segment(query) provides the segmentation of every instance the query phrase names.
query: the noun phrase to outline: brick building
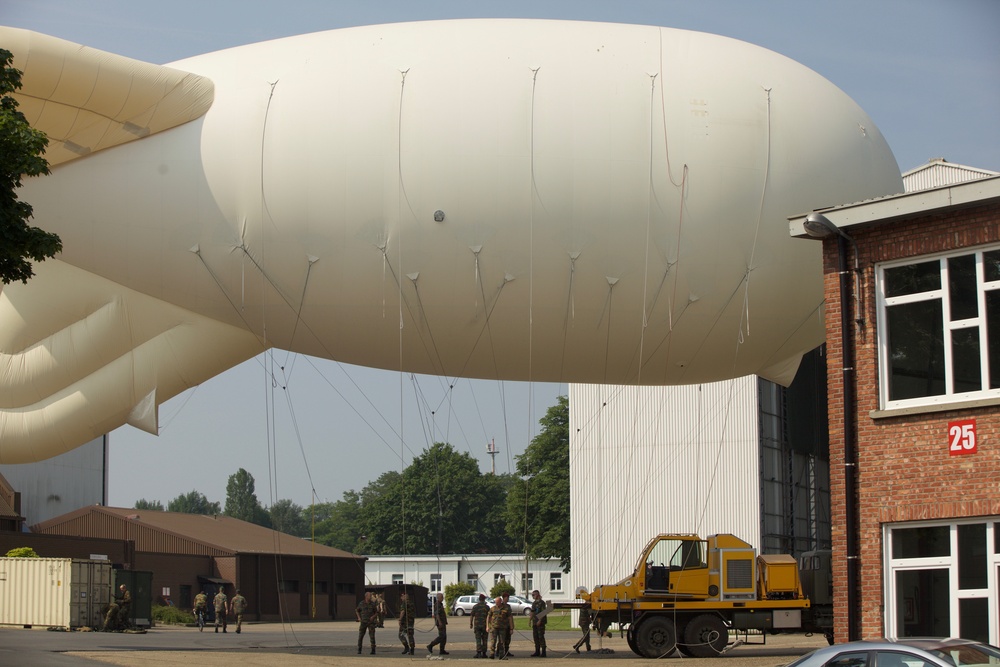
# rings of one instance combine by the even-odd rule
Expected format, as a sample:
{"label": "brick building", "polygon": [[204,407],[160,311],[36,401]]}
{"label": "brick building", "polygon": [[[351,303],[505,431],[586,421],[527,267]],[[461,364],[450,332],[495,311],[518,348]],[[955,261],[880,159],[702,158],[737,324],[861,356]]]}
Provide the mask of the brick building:
{"label": "brick building", "polygon": [[791,234],[798,237],[817,236],[826,228],[824,248],[835,624],[836,641],[881,636],[961,636],[998,644],[1000,633],[1000,177],[992,177],[832,208],[790,219]]}
{"label": "brick building", "polygon": [[[222,515],[200,515],[136,509],[89,506],[32,526],[33,534],[20,534],[17,538],[19,545],[36,547],[41,556],[87,557],[73,549],[95,549],[93,542],[128,545],[123,551],[107,554],[117,568],[152,572],[152,590],[154,601],[167,596],[181,609],[190,609],[194,595],[203,588],[213,590],[222,585],[230,598],[239,587],[249,603],[248,618],[255,620],[353,620],[354,608],[364,591],[365,558]],[[89,538],[73,542],[69,538]]]}

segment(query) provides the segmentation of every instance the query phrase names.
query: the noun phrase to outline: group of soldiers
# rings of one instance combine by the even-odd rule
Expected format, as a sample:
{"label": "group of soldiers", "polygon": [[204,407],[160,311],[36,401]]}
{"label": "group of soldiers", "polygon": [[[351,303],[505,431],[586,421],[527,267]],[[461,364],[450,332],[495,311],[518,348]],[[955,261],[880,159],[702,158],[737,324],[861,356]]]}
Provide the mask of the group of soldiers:
{"label": "group of soldiers", "polygon": [[[233,614],[236,621],[235,633],[240,634],[244,612],[247,607],[247,601],[238,588],[235,595],[230,601],[226,595],[221,585],[213,599],[215,614],[215,632],[218,633],[221,625],[223,634],[227,632],[227,618],[229,614]],[[194,613],[203,615],[207,612],[208,598],[204,590],[195,595],[194,606]],[[199,624],[200,631],[204,630],[203,624]]]}
{"label": "group of soldiers", "polygon": [[[510,654],[510,643],[514,628],[514,614],[508,602],[509,592],[495,598],[493,606],[487,604],[485,594],[479,594],[479,600],[470,611],[470,628],[474,630],[476,643],[475,658],[506,659]],[[384,605],[374,598],[370,592],[366,592],[364,598],[356,607],[356,616],[359,626],[357,653],[361,655],[365,633],[369,634],[371,655],[376,654],[375,627],[381,627],[381,618],[385,615]],[[545,629],[547,622],[547,607],[538,590],[534,590],[530,616],[535,651],[530,657],[546,657]],[[415,651],[414,631],[415,619],[415,605],[405,590],[400,595],[399,631],[398,635],[403,647],[402,653],[413,655]],[[437,593],[434,599],[433,614],[437,635],[426,647],[431,655],[435,646],[439,646],[439,655],[450,655],[446,649],[448,620],[442,593]],[[589,616],[584,636],[589,652]]]}

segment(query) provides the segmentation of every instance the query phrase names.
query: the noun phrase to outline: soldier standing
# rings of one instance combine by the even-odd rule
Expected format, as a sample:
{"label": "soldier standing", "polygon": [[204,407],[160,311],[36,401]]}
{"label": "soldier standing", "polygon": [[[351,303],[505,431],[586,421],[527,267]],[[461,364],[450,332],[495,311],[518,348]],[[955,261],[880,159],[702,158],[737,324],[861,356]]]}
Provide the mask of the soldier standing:
{"label": "soldier standing", "polygon": [[403,649],[402,654],[408,654],[413,655],[415,648],[414,630],[415,620],[415,606],[405,589],[401,593],[399,624],[399,638],[403,645]]}
{"label": "soldier standing", "polygon": [[241,591],[237,588],[235,596],[230,600],[230,610],[236,618],[236,629],[235,631],[238,635],[241,631],[241,626],[244,612],[247,606],[246,598],[241,595]]}
{"label": "soldier standing", "polygon": [[227,633],[227,607],[228,599],[224,592],[224,588],[220,586],[213,600],[215,611],[215,632],[219,633],[220,619],[223,633]]}
{"label": "soldier standing", "polygon": [[503,632],[502,636],[503,642],[503,657],[506,658],[510,656],[510,645],[514,628],[514,615],[512,609],[509,604],[509,599],[510,593],[506,591],[502,594],[502,609],[505,614],[506,621],[502,627]]}
{"label": "soldier standing", "polygon": [[487,619],[490,609],[489,605],[485,602],[486,596],[482,592],[479,596],[479,600],[473,607],[470,612],[470,628],[474,629],[476,644],[476,658],[486,658],[486,652],[488,632],[487,627]]}
{"label": "soldier standing", "polygon": [[546,604],[542,599],[539,591],[537,589],[532,591],[533,601],[531,607],[530,618],[535,651],[530,657],[546,657],[546,651],[545,632],[547,621],[547,615]]}
{"label": "soldier standing", "polygon": [[372,599],[371,593],[366,591],[363,599],[358,605],[356,609],[356,616],[359,623],[358,646],[358,654],[361,654],[364,636],[367,630],[370,638],[371,653],[373,656],[376,652],[375,633],[377,618],[377,610],[375,602]]}
{"label": "soldier standing", "polygon": [[584,607],[579,610],[579,617],[578,624],[582,631],[583,635],[581,639],[574,645],[574,650],[579,654],[581,645],[586,644],[586,650],[591,652],[590,633],[592,619],[589,607]]}
{"label": "soldier standing", "polygon": [[436,593],[433,613],[436,627],[438,631],[438,635],[427,647],[428,652],[433,654],[433,647],[439,643],[440,647],[439,651],[440,655],[450,655],[445,649],[447,640],[447,617],[443,602],[443,593]]}

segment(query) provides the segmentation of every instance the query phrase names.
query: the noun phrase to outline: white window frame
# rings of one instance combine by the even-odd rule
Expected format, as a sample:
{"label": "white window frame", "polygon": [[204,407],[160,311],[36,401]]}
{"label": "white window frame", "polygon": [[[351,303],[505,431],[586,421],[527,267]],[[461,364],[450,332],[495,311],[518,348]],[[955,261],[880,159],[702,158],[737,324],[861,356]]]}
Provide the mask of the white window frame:
{"label": "white window frame", "polygon": [[474,586],[476,590],[479,590],[479,575],[476,573],[468,573],[466,576],[467,584]]}
{"label": "white window frame", "polygon": [[[1000,250],[1000,246],[992,245],[966,248],[950,252],[913,257],[877,264],[875,270],[878,337],[879,395],[881,409],[888,410],[943,405],[971,400],[1000,398],[1000,389],[990,389],[989,349],[986,326],[986,292],[1000,289],[1000,280],[985,282],[983,253]],[[940,300],[943,318],[945,394],[895,400],[889,400],[890,372],[888,338],[887,307],[930,300]],[[955,330],[976,327],[981,332],[980,365],[983,390],[955,393],[954,386],[951,334]],[[950,322],[950,296],[948,286],[948,259],[973,254],[976,262],[976,285],[978,300],[978,317]],[[925,292],[888,298],[885,294],[886,283],[885,271],[892,268],[931,261],[938,261],[942,279],[940,289]]]}
{"label": "white window frame", "polygon": [[393,585],[402,585],[404,580],[404,574],[391,574],[391,581]]}
{"label": "white window frame", "polygon": [[[895,577],[896,572],[907,570],[949,569],[950,621],[951,625],[950,636],[959,637],[959,599],[970,598],[989,598],[989,613],[990,643],[994,645],[1000,640],[998,625],[1000,618],[1000,604],[998,574],[1000,570],[1000,554],[994,552],[994,530],[1000,530],[1000,515],[951,520],[891,523],[883,525],[883,586],[884,596],[883,633],[885,637],[896,639],[895,619],[897,615]],[[958,540],[958,525],[986,523],[987,565],[987,587],[983,589],[960,589],[958,578],[959,545]],[[918,558],[892,558],[892,530],[897,529],[908,529],[935,526],[949,526],[950,554],[946,556]]]}
{"label": "white window frame", "polygon": [[550,592],[556,592],[554,591],[562,592],[562,572],[550,572],[550,576],[549,583]]}
{"label": "white window frame", "polygon": [[442,581],[442,575],[439,573],[434,573],[430,575],[430,587],[429,591],[435,593],[439,592],[443,592]]}

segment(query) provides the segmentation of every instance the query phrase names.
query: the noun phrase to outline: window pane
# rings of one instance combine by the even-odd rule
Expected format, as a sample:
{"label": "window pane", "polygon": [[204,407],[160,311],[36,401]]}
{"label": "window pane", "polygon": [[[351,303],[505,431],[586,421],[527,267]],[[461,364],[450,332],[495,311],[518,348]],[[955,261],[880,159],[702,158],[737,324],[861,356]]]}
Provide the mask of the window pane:
{"label": "window pane", "polygon": [[1000,290],[992,290],[985,293],[986,309],[986,329],[989,372],[990,381],[988,386],[992,389],[1000,388]]}
{"label": "window pane", "polygon": [[1000,523],[994,523],[993,527],[994,543],[994,553],[1000,554]]}
{"label": "window pane", "polygon": [[911,654],[892,651],[881,651],[875,653],[875,667],[937,667],[934,663],[928,662],[918,657]]}
{"label": "window pane", "polygon": [[986,524],[958,525],[958,580],[960,589],[981,589],[987,587],[987,567]]}
{"label": "window pane", "polygon": [[940,289],[941,285],[940,264],[938,260],[901,266],[885,270],[886,296],[890,297],[914,294]]}
{"label": "window pane", "polygon": [[994,250],[983,253],[984,265],[984,275],[986,282],[1000,280],[1000,250]]}
{"label": "window pane", "polygon": [[949,571],[945,569],[896,571],[896,633],[898,637],[947,637],[951,635],[950,619]]}
{"label": "window pane", "polygon": [[903,529],[893,529],[892,534],[892,558],[916,558],[950,556],[950,530],[949,526],[928,527]]}
{"label": "window pane", "polygon": [[985,598],[974,598],[972,599],[959,599],[959,636],[965,639],[975,640],[985,643],[989,643],[989,600]]}
{"label": "window pane", "polygon": [[978,300],[975,255],[966,255],[958,257],[948,258],[950,309],[951,321],[955,321],[973,318],[978,316]]}
{"label": "window pane", "polygon": [[952,364],[954,393],[958,393],[982,390],[979,328],[967,328],[952,331]]}
{"label": "window pane", "polygon": [[887,329],[890,370],[889,399],[896,400],[945,394],[944,367],[943,323],[940,300],[931,300],[894,306],[887,309]]}
{"label": "window pane", "polygon": [[832,660],[826,663],[826,667],[866,667],[868,657],[866,652],[850,652],[838,656]]}

